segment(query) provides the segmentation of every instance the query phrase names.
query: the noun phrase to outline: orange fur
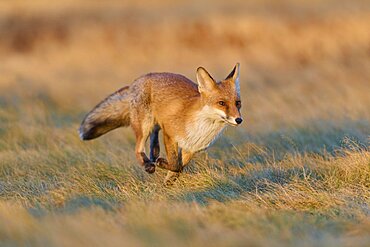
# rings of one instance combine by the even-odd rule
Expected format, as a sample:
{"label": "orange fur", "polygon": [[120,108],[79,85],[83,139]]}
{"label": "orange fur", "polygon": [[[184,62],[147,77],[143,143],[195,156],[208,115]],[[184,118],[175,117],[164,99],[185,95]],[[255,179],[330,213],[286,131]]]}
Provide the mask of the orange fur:
{"label": "orange fur", "polygon": [[[240,107],[239,64],[237,64],[227,78],[217,83],[203,67],[197,69],[197,77],[198,85],[182,75],[170,73],[149,73],[135,80],[129,87],[125,87],[108,97],[93,109],[85,118],[80,127],[80,137],[84,140],[93,139],[115,128],[129,125],[133,128],[137,140],[136,147],[136,156],[140,164],[144,165],[146,172],[153,173],[156,166],[167,169],[172,172],[165,179],[175,178],[185,165],[190,161],[193,154],[208,147],[222,131],[227,124],[235,126],[241,123]],[[158,131],[163,130],[163,138],[167,156],[167,160],[159,157]],[[151,140],[149,159],[145,152],[145,143],[149,136]]]}

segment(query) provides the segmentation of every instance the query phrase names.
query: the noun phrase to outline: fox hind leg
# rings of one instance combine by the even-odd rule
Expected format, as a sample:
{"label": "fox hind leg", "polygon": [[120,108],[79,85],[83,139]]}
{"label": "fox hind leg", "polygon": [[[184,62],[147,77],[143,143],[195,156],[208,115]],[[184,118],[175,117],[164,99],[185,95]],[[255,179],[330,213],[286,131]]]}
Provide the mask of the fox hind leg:
{"label": "fox hind leg", "polygon": [[156,126],[154,126],[153,130],[150,136],[150,160],[155,163],[158,158],[160,153],[159,134],[160,128],[157,124]]}
{"label": "fox hind leg", "polygon": [[135,133],[136,139],[136,144],[135,151],[136,157],[139,162],[142,166],[144,166],[146,172],[150,173],[154,173],[155,171],[155,163],[150,160],[147,156],[145,152],[145,143],[149,136],[149,131],[146,129],[142,127],[144,126],[140,124],[142,123],[135,123],[137,124],[132,124],[133,129]]}

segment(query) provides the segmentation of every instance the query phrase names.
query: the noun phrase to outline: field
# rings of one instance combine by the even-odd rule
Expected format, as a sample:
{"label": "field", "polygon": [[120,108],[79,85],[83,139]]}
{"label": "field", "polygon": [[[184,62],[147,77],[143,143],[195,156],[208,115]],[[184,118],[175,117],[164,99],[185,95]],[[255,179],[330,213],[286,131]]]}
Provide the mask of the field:
{"label": "field", "polygon": [[[141,1],[104,1],[68,0],[51,2],[45,0],[23,1],[0,1],[0,246],[104,246],[370,246],[370,5],[368,1],[321,0],[247,1],[183,1],[157,0],[146,3]],[[76,132],[84,115],[107,95],[147,72],[164,71],[180,73],[195,81],[196,67],[205,66],[216,79],[225,78],[237,61],[241,63],[241,85],[244,122],[240,128],[229,127],[221,138],[206,152],[198,154],[173,186],[162,185],[166,171],[158,169],[150,176],[136,162],[134,152],[135,139],[131,129],[118,129],[94,141],[82,142]]]}

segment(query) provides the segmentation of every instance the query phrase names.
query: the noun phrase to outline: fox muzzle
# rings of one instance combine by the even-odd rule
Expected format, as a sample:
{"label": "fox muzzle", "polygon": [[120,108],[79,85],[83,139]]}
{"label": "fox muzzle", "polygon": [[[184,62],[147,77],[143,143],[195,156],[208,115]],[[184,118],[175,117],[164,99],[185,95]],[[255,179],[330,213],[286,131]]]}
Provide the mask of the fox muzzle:
{"label": "fox muzzle", "polygon": [[241,118],[236,118],[235,121],[238,125],[242,123],[243,119]]}

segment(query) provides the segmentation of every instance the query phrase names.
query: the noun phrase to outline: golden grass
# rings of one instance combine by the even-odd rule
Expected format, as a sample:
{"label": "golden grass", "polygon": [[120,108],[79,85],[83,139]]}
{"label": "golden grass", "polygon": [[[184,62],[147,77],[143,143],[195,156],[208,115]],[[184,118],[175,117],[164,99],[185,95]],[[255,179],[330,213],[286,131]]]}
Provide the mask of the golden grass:
{"label": "golden grass", "polygon": [[[370,91],[370,11],[366,1],[270,1],[207,1],[203,4],[186,1],[156,1],[146,4],[140,2],[65,0],[51,6],[44,0],[36,0],[31,3],[16,1],[0,3],[0,246],[315,246],[368,246],[370,241],[369,205],[370,201],[370,153],[369,149]],[[78,140],[77,129],[84,114],[104,97],[118,88],[128,84],[141,74],[152,71],[169,71],[183,74],[194,80],[195,67],[204,66],[217,78],[225,77],[236,61],[242,62],[241,83],[245,124],[239,128],[229,128],[224,135],[208,152],[198,154],[176,184],[170,187],[161,185],[166,171],[160,170],[149,176],[137,165],[133,152],[135,140],[130,129],[120,129],[90,143]]]}

